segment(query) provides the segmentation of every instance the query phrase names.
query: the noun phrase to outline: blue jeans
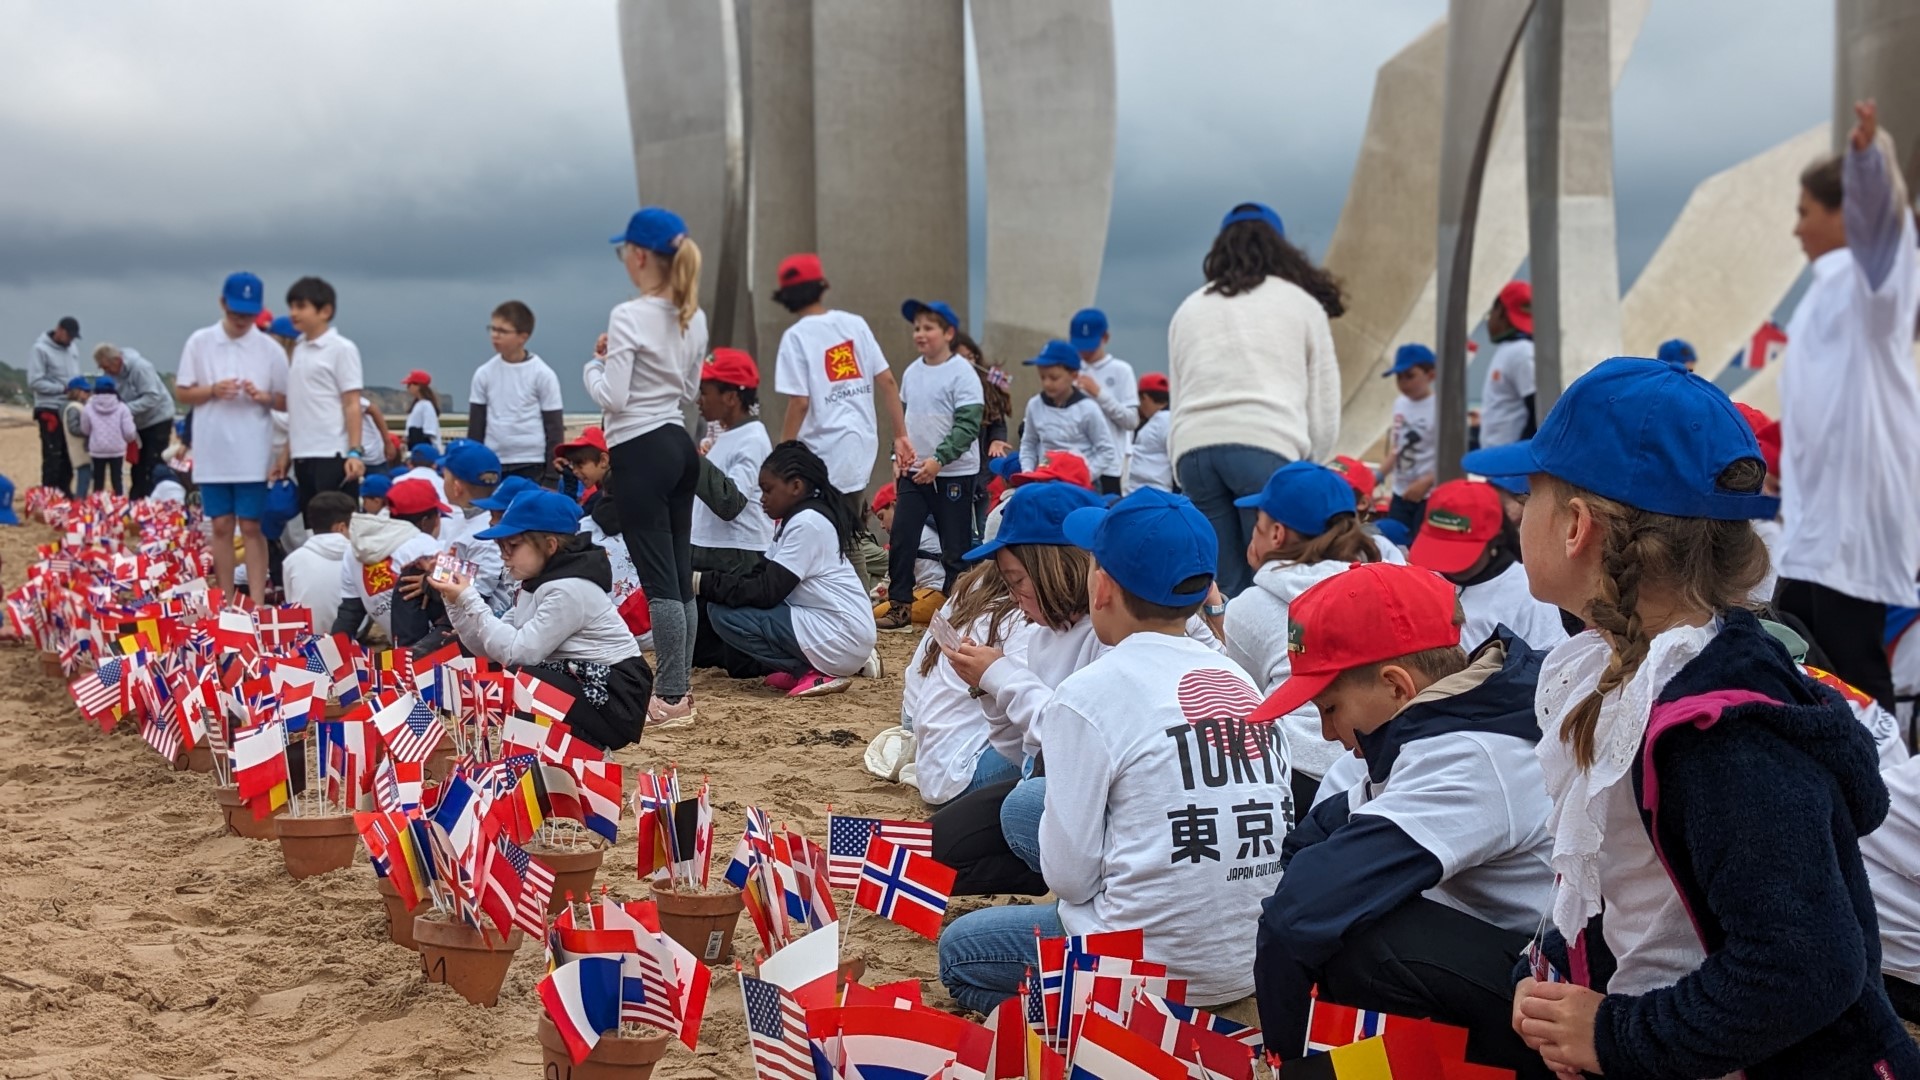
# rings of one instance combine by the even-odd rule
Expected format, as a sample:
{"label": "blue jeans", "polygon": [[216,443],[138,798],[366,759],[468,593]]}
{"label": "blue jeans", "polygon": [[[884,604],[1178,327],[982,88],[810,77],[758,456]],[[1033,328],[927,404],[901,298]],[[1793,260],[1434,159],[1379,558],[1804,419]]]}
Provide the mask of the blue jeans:
{"label": "blue jeans", "polygon": [[716,634],[728,645],[770,669],[801,677],[813,669],[801,649],[793,628],[791,606],[783,602],[772,608],[734,607],[712,604],[707,607],[707,618]]}
{"label": "blue jeans", "polygon": [[1234,507],[1234,499],[1260,492],[1272,474],[1289,460],[1271,451],[1240,445],[1216,445],[1197,448],[1180,455],[1175,470],[1182,491],[1208,519],[1216,533],[1218,545],[1216,581],[1222,593],[1231,598],[1252,585],[1252,569],[1247,565],[1246,552],[1253,535],[1256,511]]}
{"label": "blue jeans", "polygon": [[936,809],[983,788],[995,784],[1018,780],[1021,774],[1021,766],[1008,760],[989,745],[977,759],[973,777],[964,790],[945,803],[928,803],[928,807]]}
{"label": "blue jeans", "polygon": [[1041,873],[1040,850],[1038,834],[1045,801],[1046,777],[1029,777],[1016,785],[1003,802],[1000,811],[1002,831],[1010,850],[1036,873]]}
{"label": "blue jeans", "polygon": [[950,995],[960,1006],[989,1015],[1000,1002],[1019,992],[1024,973],[1038,963],[1034,931],[1045,937],[1059,937],[1065,933],[1055,904],[998,906],[976,910],[958,918],[944,929],[938,941],[939,975]]}
{"label": "blue jeans", "polygon": [[90,463],[75,466],[73,470],[74,494],[76,498],[85,499],[91,490],[92,468]]}

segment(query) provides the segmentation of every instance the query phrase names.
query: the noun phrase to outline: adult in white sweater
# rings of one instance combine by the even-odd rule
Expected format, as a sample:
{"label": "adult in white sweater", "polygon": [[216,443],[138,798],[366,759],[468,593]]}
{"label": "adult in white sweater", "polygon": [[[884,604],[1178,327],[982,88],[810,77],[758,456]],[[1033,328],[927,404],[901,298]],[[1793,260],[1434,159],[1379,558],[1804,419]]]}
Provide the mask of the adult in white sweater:
{"label": "adult in white sweater", "polygon": [[1208,283],[1186,298],[1169,326],[1170,452],[1182,490],[1210,520],[1220,544],[1217,584],[1229,598],[1247,589],[1252,578],[1243,556],[1253,531],[1254,514],[1237,510],[1232,500],[1257,492],[1276,469],[1290,461],[1325,460],[1332,454],[1339,424],[1340,380],[1328,320],[1344,311],[1338,282],[1286,240],[1280,217],[1261,203],[1243,203],[1229,213],[1202,267]]}

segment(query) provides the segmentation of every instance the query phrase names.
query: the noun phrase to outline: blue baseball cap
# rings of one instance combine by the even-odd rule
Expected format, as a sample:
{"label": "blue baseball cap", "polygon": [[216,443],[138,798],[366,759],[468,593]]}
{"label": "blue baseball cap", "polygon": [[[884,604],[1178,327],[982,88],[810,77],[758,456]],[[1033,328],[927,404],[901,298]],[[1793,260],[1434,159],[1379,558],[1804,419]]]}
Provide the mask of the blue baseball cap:
{"label": "blue baseball cap", "polygon": [[923,313],[931,313],[940,317],[951,327],[957,329],[961,328],[961,321],[950,305],[943,301],[923,301],[915,299],[909,299],[903,302],[901,309],[903,317],[910,322]]}
{"label": "blue baseball cap", "polygon": [[393,479],[390,475],[382,473],[372,473],[364,476],[359,485],[359,492],[361,497],[386,498],[393,484]]}
{"label": "blue baseball cap", "polygon": [[1236,223],[1256,221],[1264,222],[1273,228],[1276,233],[1284,237],[1285,231],[1281,217],[1267,205],[1255,202],[1237,204],[1223,219],[1220,227],[1221,231]]}
{"label": "blue baseball cap", "polygon": [[1567,387],[1531,440],[1475,451],[1462,458],[1464,469],[1487,477],[1544,474],[1641,510],[1673,516],[1725,520],[1770,519],[1778,513],[1779,498],[1721,488],[1717,478],[1739,459],[1765,460],[1750,426],[1725,394],[1706,379],[1654,358],[1616,357],[1602,362]]}
{"label": "blue baseball cap", "polygon": [[1288,463],[1273,474],[1259,493],[1234,500],[1237,508],[1262,510],[1272,519],[1297,532],[1314,537],[1325,532],[1329,521],[1338,514],[1355,514],[1355,490],[1339,473],[1318,464],[1303,461]]}
{"label": "blue baseball cap", "polygon": [[429,442],[421,442],[409,447],[408,458],[409,463],[415,465],[434,466],[440,462],[440,452]]}
{"label": "blue baseball cap", "polygon": [[[1101,568],[1126,591],[1149,602],[1175,608],[1200,602],[1207,596],[1217,569],[1218,541],[1214,528],[1186,496],[1143,487],[1109,508],[1080,509],[1068,516],[1063,528],[1074,544],[1090,552]],[[1177,586],[1196,577],[1206,579],[1198,588],[1180,592]]]}
{"label": "blue baseball cap", "polygon": [[514,498],[499,524],[473,534],[475,538],[491,540],[514,537],[529,532],[548,532],[571,536],[579,530],[581,507],[574,499],[556,492],[537,489]]}
{"label": "blue baseball cap", "polygon": [[649,207],[636,211],[631,217],[624,232],[611,238],[610,243],[625,243],[660,254],[672,255],[688,231],[681,216],[665,208]]}
{"label": "blue baseball cap", "polygon": [[1073,371],[1081,370],[1082,360],[1079,351],[1069,342],[1058,339],[1051,339],[1037,356],[1023,362],[1029,366],[1061,366]]}
{"label": "blue baseball cap", "polygon": [[443,473],[453,476],[464,483],[486,486],[495,486],[501,482],[501,464],[496,453],[481,443],[465,440],[449,447],[440,457],[440,466]]}
{"label": "blue baseball cap", "polygon": [[1381,536],[1403,550],[1410,546],[1412,539],[1411,531],[1404,522],[1390,518],[1382,518],[1372,523]]}
{"label": "blue baseball cap", "polygon": [[1019,453],[1009,453],[990,460],[989,469],[993,474],[1010,483],[1014,475],[1022,471],[1021,459]]}
{"label": "blue baseball cap", "polygon": [[1484,478],[1492,485],[1516,496],[1526,496],[1530,494],[1530,482],[1525,475],[1519,476],[1491,476]]}
{"label": "blue baseball cap", "polygon": [[1433,351],[1425,345],[1416,343],[1402,344],[1397,350],[1392,367],[1382,377],[1391,377],[1421,366],[1437,367],[1437,360]]}
{"label": "blue baseball cap", "polygon": [[104,375],[96,377],[93,381],[93,393],[110,393],[117,394],[117,383],[109,376]]}
{"label": "blue baseball cap", "polygon": [[526,476],[510,475],[501,479],[492,494],[485,498],[474,501],[474,506],[491,511],[507,511],[516,497],[530,491],[540,490],[538,485]]}
{"label": "blue baseball cap", "polygon": [[77,376],[68,380],[65,388],[69,391],[92,391],[92,380],[84,376]]}
{"label": "blue baseball cap", "polygon": [[13,508],[13,502],[15,486],[11,480],[4,476],[0,476],[0,525],[16,526],[20,524],[19,518]]}
{"label": "blue baseball cap", "polygon": [[1100,347],[1109,331],[1109,321],[1104,312],[1096,308],[1087,308],[1075,313],[1070,323],[1070,342],[1076,350],[1083,353],[1092,351]]}
{"label": "blue baseball cap", "polygon": [[1664,342],[1658,347],[1657,358],[1663,362],[1685,368],[1696,363],[1697,357],[1694,347],[1687,341],[1676,338]]}
{"label": "blue baseball cap", "polygon": [[267,330],[269,334],[283,338],[296,339],[301,336],[300,332],[294,325],[289,316],[282,315],[274,318]]}
{"label": "blue baseball cap", "polygon": [[969,562],[989,557],[1001,549],[1012,545],[1037,545],[1066,546],[1074,543],[1063,531],[1064,520],[1075,511],[1090,507],[1100,508],[1104,505],[1100,497],[1092,491],[1062,482],[1041,482],[1016,488],[1003,504],[1001,525],[994,538],[963,556]]}
{"label": "blue baseball cap", "polygon": [[222,291],[222,299],[228,310],[238,314],[257,315],[263,308],[264,286],[259,276],[249,272],[235,272],[226,277]]}

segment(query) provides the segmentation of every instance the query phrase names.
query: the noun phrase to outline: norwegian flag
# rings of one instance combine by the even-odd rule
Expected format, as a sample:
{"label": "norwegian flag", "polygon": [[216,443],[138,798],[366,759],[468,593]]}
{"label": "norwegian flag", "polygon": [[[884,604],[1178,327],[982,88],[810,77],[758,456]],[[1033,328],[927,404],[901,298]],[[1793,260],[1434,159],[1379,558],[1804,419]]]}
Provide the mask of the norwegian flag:
{"label": "norwegian flag", "polygon": [[446,737],[446,730],[439,717],[416,695],[410,692],[401,694],[389,705],[373,715],[373,722],[395,758],[403,761],[424,762]]}
{"label": "norwegian flag", "polygon": [[859,884],[869,841],[877,838],[931,858],[931,823],[831,814],[828,820],[828,846],[829,884],[836,888],[853,889]]}
{"label": "norwegian flag", "polygon": [[258,632],[262,641],[270,648],[278,649],[293,646],[302,638],[313,633],[313,614],[309,607],[288,605],[277,607],[264,607],[257,610],[256,617]]}
{"label": "norwegian flag", "polygon": [[815,1073],[807,1037],[804,1012],[791,996],[772,983],[742,974],[740,980],[749,1032],[749,1045],[757,1080],[814,1080]]}
{"label": "norwegian flag", "polygon": [[937,939],[957,872],[933,858],[875,837],[869,845],[855,897],[855,904],[931,939]]}
{"label": "norwegian flag", "polygon": [[514,704],[516,711],[529,714],[547,721],[562,721],[573,705],[574,696],[540,679],[523,668],[514,674],[515,688]]}

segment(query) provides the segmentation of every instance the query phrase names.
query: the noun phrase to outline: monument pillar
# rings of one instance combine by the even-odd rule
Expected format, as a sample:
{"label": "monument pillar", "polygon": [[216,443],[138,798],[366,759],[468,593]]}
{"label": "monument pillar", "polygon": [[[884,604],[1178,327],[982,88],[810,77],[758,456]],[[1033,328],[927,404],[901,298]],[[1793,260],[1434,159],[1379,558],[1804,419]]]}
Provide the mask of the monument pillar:
{"label": "monument pillar", "polygon": [[1895,138],[1897,158],[1910,185],[1920,176],[1920,65],[1920,5],[1911,0],[1835,0],[1835,87],[1831,130],[1832,150],[1841,151],[1854,125],[1853,102],[1870,97],[1878,101],[1880,125]]}

